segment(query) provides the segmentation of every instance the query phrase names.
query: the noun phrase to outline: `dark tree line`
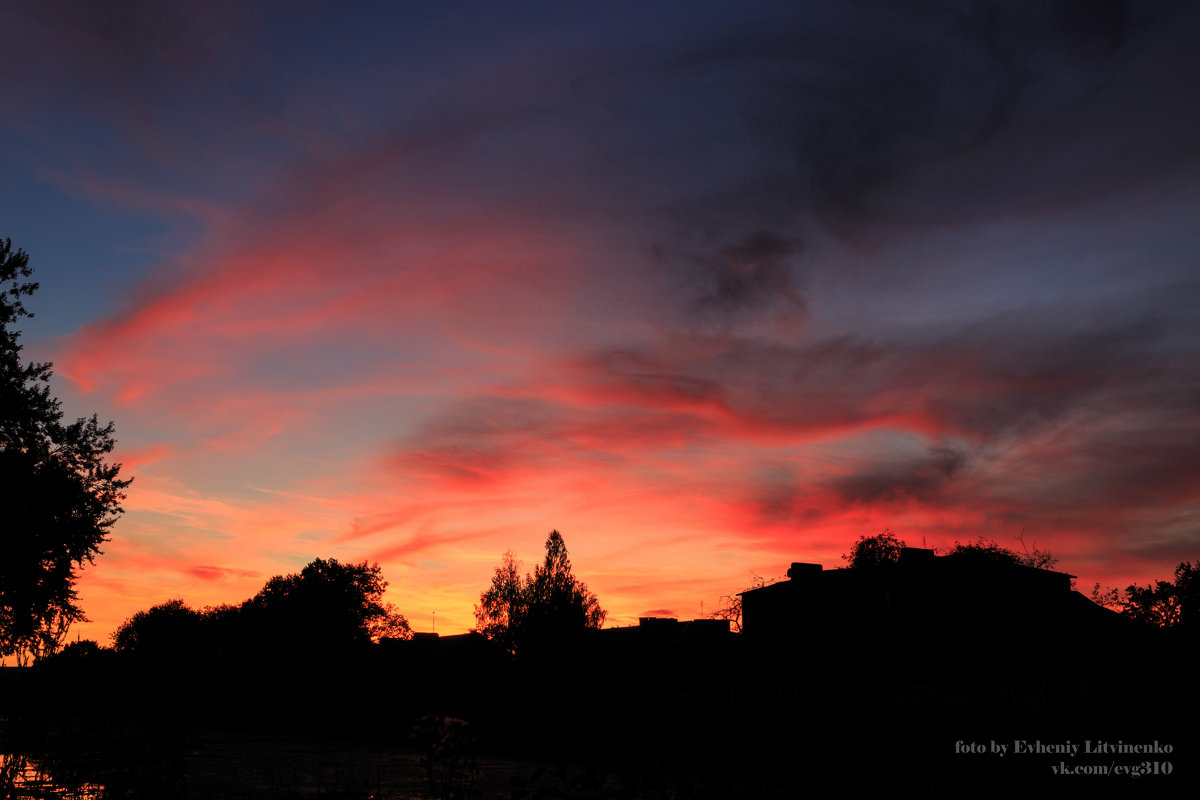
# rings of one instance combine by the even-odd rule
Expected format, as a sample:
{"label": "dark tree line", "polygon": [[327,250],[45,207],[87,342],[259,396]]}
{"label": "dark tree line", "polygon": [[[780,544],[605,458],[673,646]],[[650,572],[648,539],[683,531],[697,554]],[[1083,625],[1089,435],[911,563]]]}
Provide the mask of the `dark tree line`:
{"label": "dark tree line", "polygon": [[[322,658],[330,654],[352,652],[383,638],[410,639],[412,630],[404,616],[382,598],[387,584],[377,563],[341,563],[334,559],[316,559],[297,573],[272,577],[256,595],[239,604],[194,609],[176,598],[130,616],[112,636],[115,651],[162,660],[186,661],[200,657]],[[479,632],[509,654],[517,654],[568,642],[581,631],[600,628],[606,615],[595,595],[574,576],[565,542],[557,530],[547,538],[545,557],[532,574],[520,575],[520,564],[507,552],[475,609]]]}
{"label": "dark tree line", "polygon": [[114,650],[158,660],[180,660],[192,658],[263,656],[321,658],[359,648],[382,637],[406,638],[411,635],[409,623],[393,606],[381,600],[386,584],[378,564],[358,563],[343,564],[335,559],[316,559],[297,573],[272,577],[256,595],[238,605],[224,605],[197,610],[177,598],[133,614],[113,635]]}
{"label": "dark tree line", "polygon": [[1092,593],[1093,601],[1119,612],[1133,619],[1156,627],[1195,634],[1200,633],[1200,562],[1185,561],[1177,565],[1174,572],[1174,581],[1159,580],[1145,586],[1131,584],[1122,592],[1114,588],[1101,589],[1099,582],[1094,587]]}

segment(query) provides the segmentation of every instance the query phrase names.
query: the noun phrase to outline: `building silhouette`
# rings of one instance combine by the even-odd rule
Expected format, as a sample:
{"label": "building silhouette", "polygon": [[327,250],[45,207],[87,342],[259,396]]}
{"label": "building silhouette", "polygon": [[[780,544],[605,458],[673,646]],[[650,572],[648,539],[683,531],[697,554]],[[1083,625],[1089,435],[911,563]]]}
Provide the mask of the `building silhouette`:
{"label": "building silhouette", "polygon": [[1018,665],[1042,667],[1079,662],[1098,643],[1106,645],[1136,637],[1139,631],[1119,614],[1099,606],[1072,588],[1072,575],[969,552],[940,556],[927,549],[904,547],[897,563],[826,570],[820,564],[795,562],[786,573],[789,579],[742,592],[742,634],[759,650],[787,651],[789,665],[825,666],[834,669],[862,666],[864,661],[899,670],[956,667],[975,670]]}

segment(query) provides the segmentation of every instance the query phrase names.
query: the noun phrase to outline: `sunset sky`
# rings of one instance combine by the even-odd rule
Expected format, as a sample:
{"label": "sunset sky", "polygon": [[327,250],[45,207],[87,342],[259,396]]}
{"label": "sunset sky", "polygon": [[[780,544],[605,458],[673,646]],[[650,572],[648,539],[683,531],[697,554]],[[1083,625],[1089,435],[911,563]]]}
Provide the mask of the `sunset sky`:
{"label": "sunset sky", "polygon": [[910,544],[944,547],[981,536],[1052,550],[1083,589],[1169,577],[1176,563],[1200,555],[1200,3],[1087,2],[287,3],[4,2],[0,86],[0,233],[28,252],[40,287],[22,330],[27,357],[53,361],[65,413],[116,422],[119,461],[135,480],[110,542],[81,576],[82,636],[104,641],[130,613],[179,596],[195,607],[246,599],[269,578],[321,557],[380,562],[393,601],[419,631],[462,632],[505,549],[532,568],[552,527],[563,532],[576,572],[599,597],[613,626],[647,615],[690,617],[798,559],[835,566],[857,537],[889,528]]}

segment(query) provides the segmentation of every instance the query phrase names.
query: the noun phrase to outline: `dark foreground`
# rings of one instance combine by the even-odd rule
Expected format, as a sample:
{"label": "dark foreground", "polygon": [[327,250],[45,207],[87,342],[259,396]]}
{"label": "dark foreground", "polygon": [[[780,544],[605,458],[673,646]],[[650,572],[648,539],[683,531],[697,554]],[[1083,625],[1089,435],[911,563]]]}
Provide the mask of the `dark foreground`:
{"label": "dark foreground", "polygon": [[106,656],[2,675],[3,752],[25,757],[66,794],[23,789],[0,772],[0,797],[155,798],[747,798],[1008,797],[1030,790],[1088,797],[1196,796],[1199,697],[1192,649],[1147,648],[1118,657],[1098,651],[1039,663],[1028,654],[994,655],[986,669],[954,661],[947,653],[916,660],[841,647],[842,656],[806,664],[803,653],[755,653],[736,641],[723,649],[630,654],[556,653],[518,665],[496,654],[374,650],[338,660],[256,664],[218,671],[210,664],[139,662]]}

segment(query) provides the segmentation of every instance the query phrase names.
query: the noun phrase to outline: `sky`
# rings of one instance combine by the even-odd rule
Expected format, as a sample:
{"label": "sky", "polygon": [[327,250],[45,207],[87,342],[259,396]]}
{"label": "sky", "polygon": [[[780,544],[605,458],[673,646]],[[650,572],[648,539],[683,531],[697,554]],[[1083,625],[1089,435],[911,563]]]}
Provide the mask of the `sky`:
{"label": "sky", "polygon": [[0,233],[29,254],[40,287],[21,330],[27,357],[54,362],[53,388],[69,418],[93,414],[116,423],[117,459],[135,480],[103,554],[80,574],[81,636],[102,641],[130,614],[175,597],[197,607],[247,599],[272,575],[296,572],[315,557],[377,561],[413,629],[462,632],[506,549],[533,569],[550,529],[562,531],[575,569],[619,626],[646,616],[698,617],[756,580],[782,576],[792,560],[837,566],[856,538],[889,529],[911,545],[945,548],[981,537],[1051,551],[1083,590],[1168,578],[1178,561],[1200,557],[1200,9],[1185,2],[378,3],[4,2],[0,61]]}

